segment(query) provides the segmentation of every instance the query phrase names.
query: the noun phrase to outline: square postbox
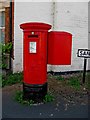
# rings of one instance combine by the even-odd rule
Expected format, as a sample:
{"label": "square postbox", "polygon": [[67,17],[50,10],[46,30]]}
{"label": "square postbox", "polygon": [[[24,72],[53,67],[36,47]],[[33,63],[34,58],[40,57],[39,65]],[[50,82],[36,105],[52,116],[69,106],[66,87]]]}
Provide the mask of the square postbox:
{"label": "square postbox", "polygon": [[72,34],[68,33],[69,32],[65,32],[61,31],[63,32],[57,31],[51,31],[48,36],[48,64],[55,65],[70,65],[71,63],[71,58],[72,44]]}

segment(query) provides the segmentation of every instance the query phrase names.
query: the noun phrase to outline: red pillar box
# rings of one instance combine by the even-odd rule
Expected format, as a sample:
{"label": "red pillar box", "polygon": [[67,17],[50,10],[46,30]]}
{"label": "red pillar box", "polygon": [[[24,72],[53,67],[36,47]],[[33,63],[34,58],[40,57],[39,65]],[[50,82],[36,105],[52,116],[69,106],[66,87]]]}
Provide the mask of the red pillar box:
{"label": "red pillar box", "polygon": [[43,98],[47,92],[47,77],[46,79],[47,71],[47,37],[48,31],[51,27],[52,26],[44,23],[38,23],[32,22],[30,23],[25,23],[20,25],[20,28],[23,29],[23,35],[24,33],[23,39],[24,43],[23,44],[23,61],[24,77],[23,84],[24,98],[31,98],[35,100],[35,98],[38,99]]}
{"label": "red pillar box", "polygon": [[48,64],[55,65],[70,65],[71,63],[71,53],[72,49],[71,51],[72,47],[72,34],[71,34],[67,32],[52,31],[49,33],[48,40]]}

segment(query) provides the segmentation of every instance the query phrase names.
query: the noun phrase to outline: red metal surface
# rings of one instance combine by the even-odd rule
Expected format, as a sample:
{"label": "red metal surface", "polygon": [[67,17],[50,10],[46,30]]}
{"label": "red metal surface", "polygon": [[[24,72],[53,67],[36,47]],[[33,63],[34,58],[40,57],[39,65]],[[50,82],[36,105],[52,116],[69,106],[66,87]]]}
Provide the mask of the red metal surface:
{"label": "red metal surface", "polygon": [[51,29],[51,25],[44,23],[35,22],[31,22],[29,23],[24,23],[20,25],[20,28],[26,31],[49,31],[47,30]]}
{"label": "red metal surface", "polygon": [[[51,27],[52,26],[47,24],[41,23],[25,23],[20,25],[20,28],[24,30],[24,37],[23,42],[24,40],[23,47],[23,61],[24,77],[24,83],[29,84],[43,84],[45,83],[47,79],[46,80],[47,68],[47,35],[48,31]],[[30,53],[29,48],[29,42],[36,42],[36,53]],[[32,33],[32,32],[34,32],[33,36]]]}
{"label": "red metal surface", "polygon": [[55,65],[70,65],[71,63],[71,53],[72,49],[71,51],[72,47],[72,35],[70,33],[64,32],[53,31],[49,33],[48,36],[48,64]]}

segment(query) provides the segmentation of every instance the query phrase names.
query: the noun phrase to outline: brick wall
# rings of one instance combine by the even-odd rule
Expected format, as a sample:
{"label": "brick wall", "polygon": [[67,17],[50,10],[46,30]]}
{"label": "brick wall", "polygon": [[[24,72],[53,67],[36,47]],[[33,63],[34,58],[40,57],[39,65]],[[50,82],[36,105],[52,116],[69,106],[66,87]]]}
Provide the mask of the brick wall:
{"label": "brick wall", "polygon": [[14,2],[12,2],[12,42],[13,46],[12,53],[12,57],[14,60]]}
{"label": "brick wall", "polygon": [[10,40],[10,7],[5,7],[5,43],[8,43]]}

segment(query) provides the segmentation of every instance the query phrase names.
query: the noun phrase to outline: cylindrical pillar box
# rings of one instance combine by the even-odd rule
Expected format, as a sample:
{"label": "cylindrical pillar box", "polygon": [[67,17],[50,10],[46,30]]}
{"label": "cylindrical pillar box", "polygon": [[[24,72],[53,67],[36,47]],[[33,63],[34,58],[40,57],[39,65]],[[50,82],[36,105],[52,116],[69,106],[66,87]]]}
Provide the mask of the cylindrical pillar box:
{"label": "cylindrical pillar box", "polygon": [[23,39],[24,43],[23,41],[23,67],[24,75],[23,84],[24,98],[28,98],[36,100],[40,100],[41,97],[41,99],[46,95],[47,91],[47,76],[46,78],[47,74],[47,39],[48,31],[51,27],[51,25],[43,23],[32,22],[30,23],[24,23],[20,25],[20,28],[23,29],[23,35],[24,33]]}

